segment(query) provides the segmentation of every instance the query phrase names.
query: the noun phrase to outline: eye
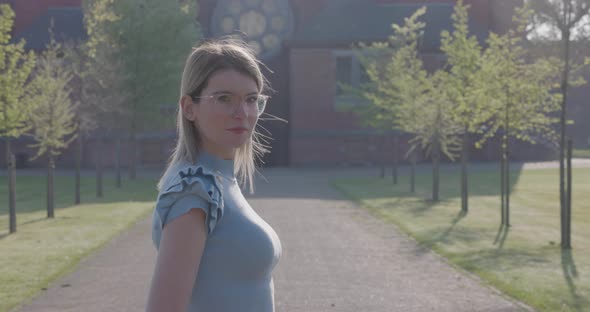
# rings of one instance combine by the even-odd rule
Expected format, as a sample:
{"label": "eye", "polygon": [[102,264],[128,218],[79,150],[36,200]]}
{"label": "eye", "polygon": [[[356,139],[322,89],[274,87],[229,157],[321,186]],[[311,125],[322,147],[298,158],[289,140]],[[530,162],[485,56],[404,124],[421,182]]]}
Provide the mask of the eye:
{"label": "eye", "polygon": [[258,101],[258,96],[248,96],[246,100],[247,104],[252,105],[256,104]]}
{"label": "eye", "polygon": [[216,97],[216,101],[220,103],[225,103],[223,104],[231,103],[232,98],[231,97],[230,95],[226,94],[221,94]]}

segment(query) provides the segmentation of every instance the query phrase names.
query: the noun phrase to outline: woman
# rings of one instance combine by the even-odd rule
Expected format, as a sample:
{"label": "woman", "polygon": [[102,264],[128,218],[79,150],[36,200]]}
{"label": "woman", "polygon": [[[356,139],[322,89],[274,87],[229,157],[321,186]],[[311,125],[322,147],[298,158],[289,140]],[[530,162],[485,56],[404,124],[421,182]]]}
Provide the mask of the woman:
{"label": "woman", "polygon": [[276,233],[249,205],[241,193],[236,177],[253,192],[254,156],[266,151],[256,138],[255,126],[265,107],[268,97],[262,94],[266,86],[266,81],[252,52],[241,42],[233,40],[208,41],[192,51],[186,62],[182,78],[177,123],[178,141],[167,168],[158,185],[159,194],[153,216],[152,239],[159,252],[147,304],[147,311],[198,311],[202,312],[251,311],[261,312],[274,311],[274,285],[271,273],[282,253],[280,241]]}

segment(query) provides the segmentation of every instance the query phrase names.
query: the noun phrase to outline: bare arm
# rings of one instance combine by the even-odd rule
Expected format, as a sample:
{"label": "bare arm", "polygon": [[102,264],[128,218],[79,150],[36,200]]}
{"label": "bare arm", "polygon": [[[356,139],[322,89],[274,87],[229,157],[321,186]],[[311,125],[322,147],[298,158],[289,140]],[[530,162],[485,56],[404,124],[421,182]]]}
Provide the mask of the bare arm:
{"label": "bare arm", "polygon": [[154,274],[152,279],[146,311],[150,312],[169,311],[186,311],[205,245],[207,230],[205,223],[206,214],[202,209],[191,209],[189,212],[173,220],[163,228]]}

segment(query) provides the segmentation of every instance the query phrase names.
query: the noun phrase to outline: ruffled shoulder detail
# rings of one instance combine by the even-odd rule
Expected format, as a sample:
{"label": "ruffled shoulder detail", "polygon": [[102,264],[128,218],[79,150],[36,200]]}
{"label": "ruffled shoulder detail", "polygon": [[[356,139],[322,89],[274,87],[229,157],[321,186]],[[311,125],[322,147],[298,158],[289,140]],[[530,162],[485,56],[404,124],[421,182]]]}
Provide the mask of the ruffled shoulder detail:
{"label": "ruffled shoulder detail", "polygon": [[[211,233],[222,216],[224,209],[224,205],[222,193],[222,189],[216,180],[216,175],[209,169],[201,165],[182,165],[169,179],[163,186],[160,192],[156,206],[156,211],[160,218],[160,229],[175,217],[195,207],[191,204],[199,204],[199,201],[208,203],[208,207],[198,207],[205,209],[206,215],[206,223],[208,227],[208,233]],[[173,209],[177,211],[170,213]]]}

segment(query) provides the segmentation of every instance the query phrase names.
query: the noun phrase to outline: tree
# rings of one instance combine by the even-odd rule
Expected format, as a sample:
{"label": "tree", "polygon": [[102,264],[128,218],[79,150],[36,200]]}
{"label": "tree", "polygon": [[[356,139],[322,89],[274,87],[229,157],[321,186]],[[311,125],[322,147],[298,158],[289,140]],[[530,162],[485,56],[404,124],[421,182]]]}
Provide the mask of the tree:
{"label": "tree", "polygon": [[488,117],[481,115],[480,104],[476,100],[478,91],[475,87],[478,77],[477,73],[480,67],[481,47],[476,37],[470,35],[468,25],[468,7],[463,5],[463,1],[459,0],[455,5],[455,10],[452,16],[454,29],[451,33],[445,30],[441,34],[441,50],[447,55],[447,69],[449,73],[447,77],[447,97],[453,102],[452,113],[457,123],[462,124],[461,171],[461,208],[463,214],[468,212],[468,179],[467,172],[469,141],[469,134],[476,132],[479,126]]}
{"label": "tree", "polygon": [[[359,43],[355,50],[356,54],[366,71],[369,81],[359,89],[349,88],[344,89],[367,100],[370,105],[359,106],[354,109],[365,125],[383,129],[394,129],[410,133],[412,130],[407,125],[419,121],[417,108],[414,104],[416,97],[422,87],[416,80],[421,73],[421,62],[416,58],[419,33],[425,26],[423,22],[418,22],[418,18],[427,12],[424,6],[410,17],[405,19],[404,26],[392,24],[394,34],[385,42],[374,42],[370,44]],[[415,192],[415,175],[416,153],[415,148],[410,148],[404,158],[410,157],[411,165],[410,191]],[[404,118],[399,116],[404,113]]]}
{"label": "tree", "polygon": [[71,86],[73,90],[72,97],[77,107],[75,116],[75,120],[77,132],[76,136],[77,146],[75,160],[75,204],[81,204],[81,197],[80,193],[81,181],[80,175],[83,146],[83,140],[92,130],[96,129],[97,125],[96,115],[99,105],[94,105],[90,99],[92,95],[89,91],[89,79],[93,77],[88,74],[89,68],[89,60],[84,53],[82,44],[78,43],[69,42],[64,45],[65,51],[65,56],[72,69],[73,75],[71,82]]}
{"label": "tree", "polygon": [[191,48],[201,37],[195,14],[197,10],[193,1],[182,2],[176,1],[141,0],[123,0],[114,2],[113,11],[117,17],[115,21],[102,25],[107,29],[108,34],[115,44],[115,59],[121,60],[125,87],[129,92],[129,100],[126,105],[131,117],[128,123],[131,143],[130,164],[130,178],[134,179],[136,174],[137,132],[143,130],[156,127],[169,126],[171,121],[164,121],[161,117],[160,110],[161,106],[170,103],[176,103],[178,96],[177,92],[185,57]]}
{"label": "tree", "polygon": [[11,177],[15,168],[10,144],[11,138],[15,138],[19,137],[28,130],[27,117],[27,112],[29,109],[23,101],[24,90],[35,62],[35,56],[32,52],[26,53],[24,50],[24,40],[14,44],[9,43],[11,38],[10,33],[12,29],[15,15],[9,5],[5,4],[0,4],[0,137],[4,138],[6,143],[6,162],[9,175],[9,182],[10,233],[16,232],[15,199],[15,181]]}
{"label": "tree", "polygon": [[[78,64],[79,69],[77,75],[81,81],[80,92],[83,107],[89,107],[88,120],[93,122],[79,130],[85,135],[79,138],[79,149],[81,149],[82,139],[98,128],[102,128],[101,135],[107,128],[120,127],[126,122],[124,118],[128,112],[126,105],[129,99],[129,92],[125,87],[124,83],[128,76],[123,67],[122,61],[118,57],[119,53],[116,38],[112,33],[112,24],[118,21],[113,0],[85,0],[83,4],[84,14],[84,25],[89,38],[78,50]],[[98,198],[103,195],[102,178],[102,153],[104,141],[103,136],[98,136],[97,141],[97,151],[95,155],[96,175],[96,193]],[[121,136],[117,134],[117,154],[116,163],[117,187],[121,187],[120,152],[120,144]]]}
{"label": "tree", "polygon": [[[116,185],[119,189],[122,183],[120,162],[121,158],[121,153],[120,151],[122,135],[126,130],[125,126],[129,119],[130,114],[129,107],[125,105],[129,100],[130,92],[124,87],[125,76],[120,74],[123,67],[121,62],[117,60],[113,60],[108,50],[103,50],[95,56],[95,59],[91,62],[95,64],[91,68],[89,76],[95,76],[94,99],[104,108],[99,111],[96,119],[100,121],[101,134],[98,138],[99,145],[104,145],[104,139],[109,136],[114,137],[116,141]],[[102,182],[102,163],[103,153],[97,154],[97,176]],[[100,64],[106,64],[101,67]],[[114,136],[111,132],[115,132]]]}
{"label": "tree", "polygon": [[27,100],[32,108],[29,113],[29,121],[32,127],[31,135],[37,143],[30,146],[39,149],[33,159],[46,155],[48,159],[47,192],[47,206],[48,218],[54,218],[54,189],[53,176],[55,164],[55,158],[76,138],[75,105],[71,98],[72,89],[70,85],[73,75],[70,68],[64,65],[64,52],[61,45],[55,42],[52,37],[51,42],[41,56],[35,69],[33,78],[27,91]]}
{"label": "tree", "polygon": [[412,167],[411,178],[411,191],[415,192],[415,181],[414,174],[415,170],[416,154],[419,149],[425,149],[428,156],[432,156],[433,164],[433,200],[438,200],[438,169],[441,152],[445,154],[452,159],[456,146],[457,126],[450,117],[447,108],[449,101],[445,100],[443,72],[438,72],[432,76],[427,73],[418,54],[418,49],[425,23],[418,21],[426,12],[427,8],[423,7],[404,20],[404,25],[392,25],[394,32],[388,42],[374,43],[370,46],[361,44],[358,55],[367,71],[371,84],[359,91],[372,105],[362,108],[361,115],[367,124],[374,126],[389,126],[411,134],[410,147],[405,156],[411,158]]}
{"label": "tree", "polygon": [[417,99],[416,103],[421,109],[422,121],[414,125],[414,137],[412,146],[419,146],[426,151],[426,156],[431,157],[433,169],[432,180],[432,201],[439,201],[440,179],[440,160],[443,155],[447,156],[453,162],[461,148],[461,144],[459,137],[462,131],[462,127],[456,122],[451,114],[451,106],[452,104],[446,96],[447,80],[447,73],[442,70],[438,70],[424,80],[424,91]]}
{"label": "tree", "polygon": [[[67,42],[64,46],[67,62],[71,67],[74,75],[71,83],[73,99],[76,103],[77,144],[76,161],[76,204],[80,203],[80,172],[83,144],[84,139],[99,127],[104,128],[118,115],[123,114],[125,92],[121,88],[122,79],[119,75],[120,65],[109,60],[106,56],[113,52],[103,47],[90,56],[88,44]],[[100,164],[102,161],[101,152],[103,148],[99,146],[95,155],[97,166],[97,197],[102,197],[102,173]],[[98,145],[102,145],[100,139]]]}
{"label": "tree", "polygon": [[90,130],[95,128],[97,124],[97,120],[93,117],[100,108],[96,107],[84,107],[89,105],[86,100],[87,97],[91,96],[88,92],[88,81],[84,75],[88,70],[88,61],[85,57],[82,43],[68,41],[61,44],[64,54],[63,59],[64,65],[67,65],[71,69],[73,76],[71,81],[72,97],[73,101],[77,102],[77,111],[76,118],[79,125],[77,130]]}
{"label": "tree", "polygon": [[490,118],[487,123],[482,138],[477,144],[481,144],[488,138],[496,134],[501,130],[502,136],[501,181],[501,226],[510,226],[510,209],[509,138],[512,137],[535,144],[540,139],[556,140],[556,135],[553,127],[557,120],[550,116],[559,109],[557,102],[558,97],[551,92],[554,84],[556,68],[554,60],[542,58],[530,62],[522,41],[525,31],[527,18],[531,13],[526,8],[518,9],[515,19],[519,26],[502,35],[491,33],[487,41],[488,47],[482,57],[480,76],[480,88],[486,91],[480,101],[485,102]]}
{"label": "tree", "polygon": [[[426,92],[427,87],[425,83],[427,74],[423,67],[422,61],[418,57],[418,48],[426,23],[418,21],[426,12],[426,7],[421,7],[411,17],[404,19],[404,25],[392,25],[394,33],[389,39],[390,43],[395,49],[390,62],[384,67],[386,78],[380,86],[382,95],[396,99],[397,105],[393,105],[386,108],[394,117],[394,123],[397,128],[413,136],[417,135],[418,124],[423,121],[421,117],[420,96]],[[415,140],[409,140],[410,146],[404,157],[410,157],[411,166],[410,191],[415,193],[415,170],[417,158],[418,146]]]}
{"label": "tree", "polygon": [[[396,31],[400,36],[398,42],[399,47],[387,70],[391,73],[399,73],[392,83],[395,87],[389,89],[399,94],[401,104],[395,107],[396,124],[400,129],[411,134],[413,138],[409,141],[410,148],[407,154],[413,156],[412,162],[414,166],[416,152],[421,149],[426,151],[426,156],[431,158],[433,167],[432,201],[439,201],[439,166],[442,153],[453,161],[459,148],[457,137],[461,129],[450,113],[450,102],[446,94],[447,84],[447,75],[444,71],[440,70],[430,74],[424,69],[423,63],[418,56],[418,39],[424,24],[419,23],[409,20],[404,28],[400,28]],[[417,11],[418,16],[424,13]]]}
{"label": "tree", "polygon": [[[375,42],[369,45],[360,42],[357,46],[353,46],[353,51],[355,56],[359,61],[367,79],[356,88],[350,85],[339,83],[339,87],[343,90],[347,101],[355,104],[351,109],[359,118],[363,126],[379,130],[383,135],[387,132],[392,130],[396,131],[396,138],[398,135],[394,123],[394,119],[392,113],[386,111],[383,107],[391,104],[382,102],[393,99],[388,99],[379,91],[378,84],[384,79],[382,71],[376,70],[386,64],[387,59],[391,57],[392,51],[386,42]],[[381,163],[381,178],[385,178],[385,164]],[[394,172],[397,161],[394,158]],[[396,182],[394,174],[394,184]]]}
{"label": "tree", "polygon": [[583,79],[572,79],[572,75],[581,67],[572,58],[571,46],[573,41],[578,41],[584,38],[590,40],[590,33],[587,28],[590,21],[590,0],[534,0],[529,3],[536,13],[531,17],[532,38],[543,40],[559,40],[561,48],[561,81],[559,90],[562,96],[561,101],[559,153],[560,171],[560,179],[559,183],[560,197],[561,243],[562,248],[567,249],[571,248],[570,239],[569,223],[571,218],[571,205],[567,202],[566,191],[572,186],[565,186],[565,165],[564,161],[567,135],[566,128],[568,122],[566,118],[568,93],[570,86],[583,83]]}

